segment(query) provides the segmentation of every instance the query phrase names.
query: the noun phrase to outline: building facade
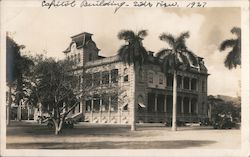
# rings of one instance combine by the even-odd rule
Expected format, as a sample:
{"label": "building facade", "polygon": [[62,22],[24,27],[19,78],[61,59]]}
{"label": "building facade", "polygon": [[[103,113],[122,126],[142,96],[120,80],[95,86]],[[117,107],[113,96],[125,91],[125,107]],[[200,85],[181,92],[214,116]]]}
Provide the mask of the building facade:
{"label": "building facade", "polygon": [[[172,114],[173,95],[173,75],[170,73],[166,75],[161,70],[160,66],[155,62],[156,58],[153,54],[153,52],[148,52],[149,58],[152,62],[141,67],[134,69],[133,65],[129,66],[124,64],[117,55],[110,57],[103,57],[98,55],[100,50],[92,39],[92,34],[84,32],[82,33],[71,37],[71,42],[68,47],[64,52],[67,58],[75,63],[74,75],[79,76],[79,85],[78,89],[83,91],[87,89],[82,97],[82,101],[77,108],[79,108],[78,112],[82,113],[85,121],[92,123],[110,123],[127,124],[131,123],[132,111],[135,108],[136,122],[145,123],[164,122],[171,121]],[[177,120],[187,122],[195,122],[208,117],[207,92],[207,79],[208,75],[207,70],[201,57],[196,56],[199,63],[198,66],[193,66],[188,70],[177,71]],[[87,82],[85,78],[89,78]]]}

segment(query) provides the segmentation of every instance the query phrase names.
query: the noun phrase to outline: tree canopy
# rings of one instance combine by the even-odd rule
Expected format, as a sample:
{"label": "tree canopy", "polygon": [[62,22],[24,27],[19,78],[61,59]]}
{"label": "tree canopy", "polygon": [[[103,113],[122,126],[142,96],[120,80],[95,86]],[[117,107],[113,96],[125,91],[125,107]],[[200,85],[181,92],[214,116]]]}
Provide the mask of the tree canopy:
{"label": "tree canopy", "polygon": [[196,56],[192,52],[187,49],[186,43],[186,39],[190,37],[189,32],[184,32],[183,34],[182,32],[179,36],[175,37],[171,34],[164,33],[159,36],[160,40],[164,41],[169,45],[171,49],[163,49],[156,54],[156,56],[158,59],[164,72],[167,74],[169,70],[176,70],[182,67],[186,67],[187,68],[191,66],[198,66],[198,62]]}
{"label": "tree canopy", "polygon": [[146,63],[147,57],[147,52],[142,43],[142,41],[147,35],[147,31],[145,30],[141,30],[136,33],[130,30],[123,30],[118,33],[118,37],[120,40],[124,40],[128,43],[123,45],[122,45],[118,51],[118,54],[123,62],[130,65],[133,64],[137,64],[140,66],[145,63]]}

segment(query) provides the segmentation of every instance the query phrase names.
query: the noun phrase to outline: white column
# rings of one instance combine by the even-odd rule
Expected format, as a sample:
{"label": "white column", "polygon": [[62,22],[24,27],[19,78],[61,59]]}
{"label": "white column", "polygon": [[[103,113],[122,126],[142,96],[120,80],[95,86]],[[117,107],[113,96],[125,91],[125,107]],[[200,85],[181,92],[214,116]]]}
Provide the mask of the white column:
{"label": "white column", "polygon": [[80,103],[80,111],[78,112],[83,113],[84,113],[84,108],[87,108],[85,106],[85,102],[83,98],[81,98]]}
{"label": "white column", "polygon": [[29,121],[30,114],[30,110],[29,105],[27,106],[28,112],[28,119]]}
{"label": "white column", "polygon": [[184,102],[184,97],[181,97],[181,112],[183,115],[184,111],[184,103],[183,100]]}
{"label": "white column", "polygon": [[196,102],[196,112],[198,115],[198,102]]}
{"label": "white column", "polygon": [[111,78],[111,71],[109,71],[109,84],[113,83],[110,81],[112,81]]}
{"label": "white column", "polygon": [[109,96],[109,100],[108,103],[109,103],[108,106],[109,104],[108,111],[108,123],[110,123],[111,109],[111,96]]}
{"label": "white column", "polygon": [[22,109],[21,105],[22,107],[22,105],[21,101],[18,106],[17,113],[17,117],[18,121],[21,121]]}
{"label": "white column", "polygon": [[93,124],[93,112],[94,102],[92,97],[91,102],[91,121]]}
{"label": "white column", "polygon": [[155,112],[157,112],[157,100],[158,102],[157,98],[158,96],[156,93],[155,95]]}
{"label": "white column", "polygon": [[191,113],[191,98],[189,98],[189,113]]}
{"label": "white column", "polygon": [[116,105],[118,105],[119,117],[119,122],[121,125],[122,119],[122,109],[119,105],[119,103]]}
{"label": "white column", "polygon": [[167,101],[166,98],[167,100],[167,95],[164,95],[164,112],[167,112]]}
{"label": "white column", "polygon": [[181,86],[183,90],[184,88],[184,76],[181,76],[181,84],[182,82]]}
{"label": "white column", "polygon": [[192,78],[189,78],[189,90],[191,90],[191,82]]}
{"label": "white column", "polygon": [[102,121],[102,97],[100,97],[99,103],[100,107],[99,114],[99,123],[103,122]]}

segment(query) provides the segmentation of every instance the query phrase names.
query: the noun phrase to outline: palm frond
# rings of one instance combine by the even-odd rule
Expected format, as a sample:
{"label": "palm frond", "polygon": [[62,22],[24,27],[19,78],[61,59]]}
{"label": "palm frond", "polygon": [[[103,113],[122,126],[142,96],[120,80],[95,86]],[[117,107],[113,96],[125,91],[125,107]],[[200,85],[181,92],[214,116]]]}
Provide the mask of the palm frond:
{"label": "palm frond", "polygon": [[123,30],[119,32],[118,35],[118,39],[122,40],[126,40],[126,41],[130,39],[133,39],[135,36],[134,32],[130,30]]}
{"label": "palm frond", "polygon": [[142,38],[142,39],[148,35],[148,34],[147,30],[140,30],[138,33],[138,37]]}
{"label": "palm frond", "polygon": [[238,47],[234,47],[228,54],[224,62],[224,65],[229,69],[235,68],[239,65],[240,67],[241,63],[241,55],[240,51]]}
{"label": "palm frond", "polygon": [[176,40],[176,45],[175,43],[176,49],[182,50],[180,51],[185,51],[187,49],[186,44],[186,39],[190,37],[189,32],[184,32],[183,34],[182,32]]}
{"label": "palm frond", "polygon": [[234,47],[236,43],[236,40],[234,39],[228,39],[230,40],[226,40],[222,42],[219,48],[220,51],[224,51],[225,49],[230,47]]}
{"label": "palm frond", "polygon": [[181,33],[177,39],[177,42],[181,42],[185,41],[185,39],[190,37],[190,35],[188,31],[186,32]]}
{"label": "palm frond", "polygon": [[159,36],[160,40],[165,41],[169,44],[169,46],[173,48],[175,44],[175,39],[173,35],[164,33]]}

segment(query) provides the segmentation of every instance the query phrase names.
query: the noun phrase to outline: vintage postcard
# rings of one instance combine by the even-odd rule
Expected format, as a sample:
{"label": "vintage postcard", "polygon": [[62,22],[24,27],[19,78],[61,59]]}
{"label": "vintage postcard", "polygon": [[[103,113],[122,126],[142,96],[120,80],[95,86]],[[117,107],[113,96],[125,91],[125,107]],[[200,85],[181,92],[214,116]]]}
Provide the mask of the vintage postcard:
{"label": "vintage postcard", "polygon": [[0,56],[1,72],[1,156],[151,156],[250,156],[249,85],[249,0],[233,1],[192,0],[182,1],[152,0],[29,0],[1,0],[0,4],[1,30],[1,52]]}

